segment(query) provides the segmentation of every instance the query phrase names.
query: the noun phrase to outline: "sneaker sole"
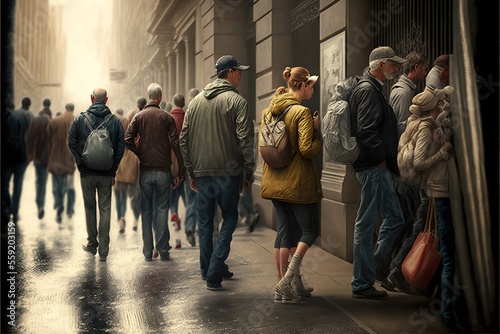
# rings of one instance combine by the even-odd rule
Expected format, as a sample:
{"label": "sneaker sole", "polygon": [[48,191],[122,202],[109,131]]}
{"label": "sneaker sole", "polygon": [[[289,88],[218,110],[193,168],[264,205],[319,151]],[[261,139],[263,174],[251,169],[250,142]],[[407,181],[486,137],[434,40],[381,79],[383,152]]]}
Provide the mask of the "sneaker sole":
{"label": "sneaker sole", "polygon": [[361,299],[378,300],[386,299],[388,297],[387,295],[379,296],[368,297],[363,295],[355,294],[353,292],[352,297],[354,298]]}

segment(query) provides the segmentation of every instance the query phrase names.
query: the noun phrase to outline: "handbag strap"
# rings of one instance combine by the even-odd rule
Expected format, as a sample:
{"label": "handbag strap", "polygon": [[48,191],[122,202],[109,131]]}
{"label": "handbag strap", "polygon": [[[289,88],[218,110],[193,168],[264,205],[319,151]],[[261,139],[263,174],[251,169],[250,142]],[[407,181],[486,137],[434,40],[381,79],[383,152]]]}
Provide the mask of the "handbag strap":
{"label": "handbag strap", "polygon": [[429,201],[429,206],[427,214],[426,223],[424,229],[424,231],[431,233],[432,226],[434,229],[434,246],[437,250],[439,241],[438,230],[437,217],[435,205],[435,198],[430,196]]}

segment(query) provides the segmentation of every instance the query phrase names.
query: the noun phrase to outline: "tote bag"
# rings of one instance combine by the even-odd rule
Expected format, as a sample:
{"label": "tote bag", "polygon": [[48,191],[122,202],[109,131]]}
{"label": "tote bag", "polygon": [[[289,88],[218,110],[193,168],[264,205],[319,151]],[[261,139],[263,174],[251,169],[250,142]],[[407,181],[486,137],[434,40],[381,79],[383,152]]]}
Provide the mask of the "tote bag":
{"label": "tote bag", "polygon": [[[419,290],[424,291],[426,290],[435,274],[440,264],[442,256],[439,252],[438,247],[438,232],[434,198],[430,198],[429,208],[428,210],[425,228],[417,237],[410,251],[402,264],[402,273],[411,286]],[[432,232],[432,226],[434,231]]]}

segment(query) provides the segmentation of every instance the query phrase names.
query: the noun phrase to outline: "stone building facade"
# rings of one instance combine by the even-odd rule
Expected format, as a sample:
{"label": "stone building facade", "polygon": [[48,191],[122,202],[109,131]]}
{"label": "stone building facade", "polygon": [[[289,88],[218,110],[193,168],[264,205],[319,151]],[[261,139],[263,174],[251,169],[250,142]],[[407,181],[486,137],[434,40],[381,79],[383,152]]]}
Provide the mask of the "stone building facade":
{"label": "stone building facade", "polygon": [[[417,11],[415,3],[410,1],[328,0],[190,0],[160,1],[142,0],[131,3],[115,2],[113,33],[115,44],[111,58],[117,63],[110,65],[127,76],[113,83],[131,106],[135,106],[136,97],[146,95],[146,86],[157,81],[164,89],[164,100],[170,101],[175,93],[187,94],[190,88],[202,89],[215,73],[214,64],[219,57],[225,54],[232,54],[242,63],[252,67],[244,73],[239,92],[248,100],[256,121],[256,132],[260,125],[261,111],[268,106],[276,88],[284,84],[282,73],[286,66],[303,66],[320,77],[313,98],[305,103],[312,111],[318,110],[324,116],[332,89],[338,80],[361,73],[368,64],[368,56],[375,45],[390,45],[404,57],[411,50],[424,51],[432,60],[442,53],[451,53],[451,17],[445,17],[442,30],[433,33],[429,28],[435,19]],[[321,203],[321,231],[316,245],[351,262],[354,222],[359,202],[359,187],[351,167],[332,163],[324,154],[316,161],[322,172],[323,199]],[[261,223],[271,227],[276,226],[272,203],[260,198],[260,182],[263,164],[257,156],[256,180],[253,187],[254,202],[261,215]],[[438,9],[447,16],[451,11],[451,0],[436,2],[426,1],[422,8],[430,13]],[[432,45],[425,42],[426,35],[421,32],[428,32],[433,38]]]}
{"label": "stone building facade", "polygon": [[65,38],[61,27],[62,17],[62,6],[49,5],[49,0],[32,1],[28,0],[17,0],[15,6],[14,49],[14,99],[15,107],[19,108],[22,97],[29,97],[32,102],[30,109],[36,113],[42,109],[42,99],[49,98],[53,102],[52,110],[64,110],[63,92],[61,88],[64,77],[66,63],[65,46]]}

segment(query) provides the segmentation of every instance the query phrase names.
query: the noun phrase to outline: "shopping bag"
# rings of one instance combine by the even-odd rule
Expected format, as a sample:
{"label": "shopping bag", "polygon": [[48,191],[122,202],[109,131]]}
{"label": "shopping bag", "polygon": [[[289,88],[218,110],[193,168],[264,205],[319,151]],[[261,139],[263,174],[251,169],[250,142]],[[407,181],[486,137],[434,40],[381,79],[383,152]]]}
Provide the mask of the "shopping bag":
{"label": "shopping bag", "polygon": [[438,249],[438,232],[434,198],[430,198],[429,208],[428,210],[425,228],[417,237],[411,249],[402,264],[402,272],[405,278],[411,286],[421,291],[425,291],[439,267],[442,257]]}

